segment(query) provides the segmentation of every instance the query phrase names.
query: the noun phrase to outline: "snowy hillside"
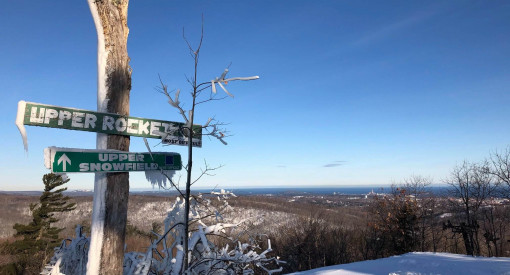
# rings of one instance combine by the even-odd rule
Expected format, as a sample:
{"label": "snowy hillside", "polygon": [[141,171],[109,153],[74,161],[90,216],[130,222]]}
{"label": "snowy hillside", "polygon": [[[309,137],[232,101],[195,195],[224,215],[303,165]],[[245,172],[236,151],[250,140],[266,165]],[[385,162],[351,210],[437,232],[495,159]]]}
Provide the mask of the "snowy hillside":
{"label": "snowy hillside", "polygon": [[314,274],[327,275],[348,275],[384,275],[399,275],[403,274],[410,275],[440,275],[462,275],[471,274],[475,275],[501,274],[510,275],[510,258],[503,258],[471,257],[464,255],[444,253],[414,252],[407,254],[381,259],[333,266],[311,270],[293,274],[308,275]]}

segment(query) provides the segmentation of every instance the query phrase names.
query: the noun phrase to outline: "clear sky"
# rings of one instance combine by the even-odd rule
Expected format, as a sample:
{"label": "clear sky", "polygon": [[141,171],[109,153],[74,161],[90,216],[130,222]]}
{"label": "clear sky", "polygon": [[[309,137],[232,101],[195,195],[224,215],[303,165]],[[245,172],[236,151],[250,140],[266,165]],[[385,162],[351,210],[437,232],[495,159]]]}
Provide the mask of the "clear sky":
{"label": "clear sky", "polygon": [[[195,150],[195,168],[206,160],[211,165],[225,165],[212,177],[205,178],[196,187],[219,185],[225,188],[263,186],[336,186],[389,184],[414,174],[432,177],[435,182],[441,182],[456,164],[464,160],[479,161],[494,150],[503,149],[510,144],[510,1],[189,1],[152,1],[132,0],[129,7],[128,24],[130,29],[128,48],[133,71],[130,109],[133,116],[181,122],[180,116],[156,90],[159,74],[171,89],[189,90],[184,76],[192,74],[192,62],[182,37],[183,27],[193,45],[198,41],[202,13],[204,17],[205,33],[198,79],[206,82],[220,75],[231,62],[229,76],[261,76],[257,81],[229,83],[228,88],[236,98],[212,103],[197,110],[198,123],[204,123],[210,115],[227,123],[233,135],[225,146],[215,140],[205,139],[203,148]],[[27,126],[29,150],[25,155],[21,137],[14,123],[18,100],[91,110],[96,110],[96,32],[86,1],[28,1],[5,1],[0,10],[0,121],[3,155],[0,159],[1,190],[41,190],[41,177],[47,172],[43,164],[43,148],[50,146],[94,149],[95,133]],[[92,189],[93,174],[70,174],[69,189]],[[142,172],[130,173],[132,189],[150,187]],[[179,151],[186,161],[184,146],[156,146],[153,151]],[[146,151],[141,138],[132,137],[131,152]],[[149,140],[154,147],[157,140]]]}

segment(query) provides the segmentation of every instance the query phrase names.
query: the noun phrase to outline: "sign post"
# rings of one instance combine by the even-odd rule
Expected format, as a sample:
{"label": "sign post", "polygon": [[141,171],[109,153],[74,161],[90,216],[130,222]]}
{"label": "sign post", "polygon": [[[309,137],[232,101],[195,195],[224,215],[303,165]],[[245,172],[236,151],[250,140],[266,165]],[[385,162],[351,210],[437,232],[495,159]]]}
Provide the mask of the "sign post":
{"label": "sign post", "polygon": [[[93,132],[97,132],[95,152],[48,148],[47,166],[55,172],[95,172],[91,235],[87,265],[87,275],[106,274],[123,274],[123,266],[129,192],[129,171],[152,170],[159,169],[178,170],[181,166],[180,154],[148,153],[129,153],[130,136],[135,136],[160,139],[167,144],[202,147],[202,126],[133,117],[129,117],[129,102],[131,86],[131,74],[130,59],[127,52],[127,41],[129,30],[127,23],[127,13],[129,0],[87,0],[97,32],[97,112],[19,101],[16,124],[23,138],[25,150],[28,150],[25,125],[30,125]],[[182,131],[183,126],[194,129],[191,141]]]}

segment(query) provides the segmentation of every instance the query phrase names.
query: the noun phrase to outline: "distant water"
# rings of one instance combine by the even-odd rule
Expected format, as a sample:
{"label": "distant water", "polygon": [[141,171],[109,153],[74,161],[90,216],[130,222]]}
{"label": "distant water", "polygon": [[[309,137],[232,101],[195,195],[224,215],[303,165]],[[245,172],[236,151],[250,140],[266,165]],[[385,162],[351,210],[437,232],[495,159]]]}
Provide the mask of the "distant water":
{"label": "distant water", "polygon": [[[237,195],[272,195],[295,194],[330,195],[334,194],[357,195],[363,195],[372,192],[382,194],[391,193],[391,187],[387,187],[306,187],[292,188],[288,187],[266,188],[241,188],[229,190],[230,191]],[[426,191],[431,192],[437,195],[441,195],[445,193],[448,188],[445,186],[435,186],[427,189]],[[204,189],[199,191],[205,191]]]}
{"label": "distant water", "polygon": [[[366,186],[356,187],[349,186],[351,187],[264,187],[236,188],[232,189],[224,188],[225,190],[230,191],[237,195],[335,195],[364,195],[372,192],[380,194],[386,194],[391,192],[391,186],[377,187]],[[154,189],[145,189],[131,190],[130,193],[145,194],[151,194],[156,195],[160,194],[177,193],[175,190],[165,191],[156,188]],[[449,187],[445,186],[434,186],[426,188],[426,192],[430,192],[436,195],[444,195]],[[193,189],[192,192],[196,192],[207,193],[212,191],[212,189],[202,188],[197,189]],[[215,191],[220,191],[220,189],[215,189]]]}

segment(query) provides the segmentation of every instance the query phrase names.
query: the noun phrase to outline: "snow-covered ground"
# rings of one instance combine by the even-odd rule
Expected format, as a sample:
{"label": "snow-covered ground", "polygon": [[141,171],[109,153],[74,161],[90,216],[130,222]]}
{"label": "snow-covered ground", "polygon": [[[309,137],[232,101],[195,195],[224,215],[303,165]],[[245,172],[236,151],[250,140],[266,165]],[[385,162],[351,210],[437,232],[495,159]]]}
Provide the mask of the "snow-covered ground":
{"label": "snow-covered ground", "polygon": [[296,273],[293,274],[306,275],[316,274],[325,275],[344,275],[348,274],[353,275],[377,275],[381,274],[388,275],[434,275],[438,274],[447,275],[457,275],[474,274],[478,275],[493,274],[501,274],[510,275],[510,258],[502,258],[472,257],[464,255],[451,254],[447,253],[414,252],[403,255],[380,259],[333,266]]}

